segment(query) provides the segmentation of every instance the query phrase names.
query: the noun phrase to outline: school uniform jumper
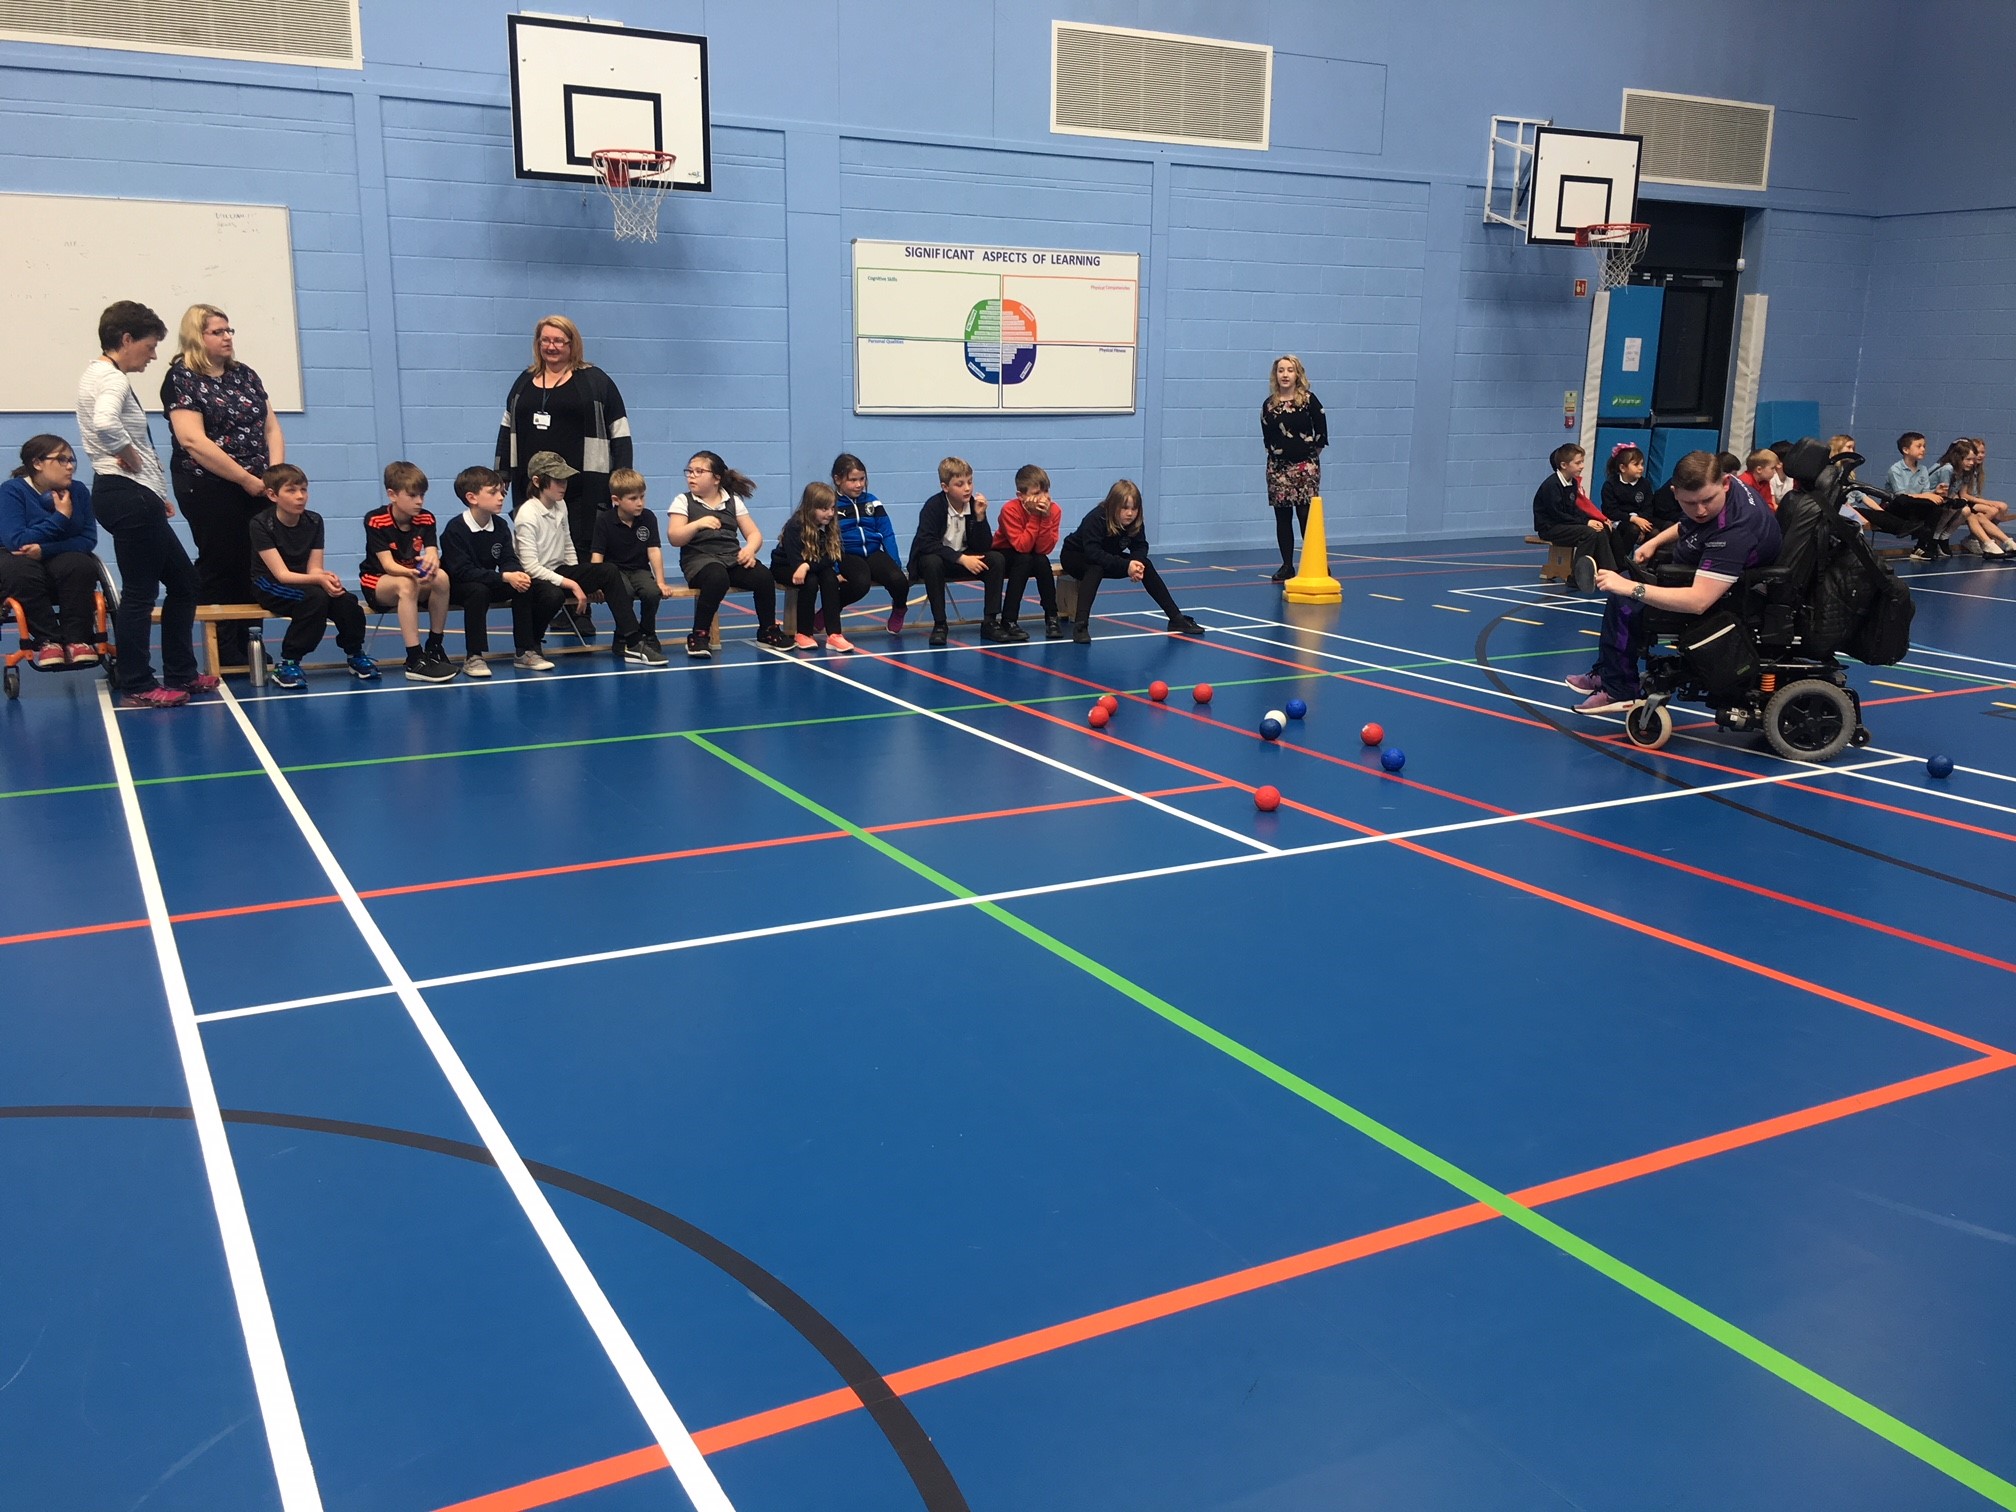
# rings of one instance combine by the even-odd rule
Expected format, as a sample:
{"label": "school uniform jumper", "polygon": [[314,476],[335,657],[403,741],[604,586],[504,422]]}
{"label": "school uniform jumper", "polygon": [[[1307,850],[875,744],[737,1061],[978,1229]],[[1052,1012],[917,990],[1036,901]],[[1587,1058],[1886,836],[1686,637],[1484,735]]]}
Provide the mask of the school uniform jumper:
{"label": "school uniform jumper", "polygon": [[[559,589],[534,581],[525,593],[516,592],[504,579],[503,573],[523,571],[508,523],[500,517],[483,517],[466,508],[441,529],[440,542],[442,569],[449,574],[452,604],[463,607],[466,657],[481,657],[488,652],[487,614],[494,605],[510,605],[515,653],[537,652],[543,626],[549,622],[562,597]],[[539,609],[542,586],[549,604],[543,619]]]}
{"label": "school uniform jumper", "polygon": [[812,635],[815,621],[815,601],[829,633],[842,633],[841,615],[846,602],[846,585],[840,574],[838,559],[812,560],[805,553],[804,532],[800,520],[795,515],[783,526],[771,558],[771,574],[779,586],[791,585],[798,566],[807,566],[806,580],[798,587],[795,632],[801,635]]}
{"label": "school uniform jumper", "polygon": [[1149,557],[1149,544],[1139,521],[1132,535],[1109,535],[1104,509],[1095,506],[1063,544],[1062,566],[1065,573],[1079,581],[1074,627],[1088,628],[1091,606],[1102,581],[1109,578],[1126,579],[1131,562],[1140,562],[1144,569],[1141,585],[1174,625],[1187,619]]}
{"label": "school uniform jumper", "polygon": [[1002,616],[1004,626],[1017,623],[1022,598],[1030,578],[1035,580],[1046,626],[1057,618],[1054,574],[1049,558],[1059,539],[1061,512],[1055,504],[1041,515],[1027,509],[1018,495],[1003,504],[993,539],[993,548],[1003,556],[1005,579]]}
{"label": "school uniform jumper", "polygon": [[[935,628],[946,626],[946,581],[980,581],[983,586],[983,618],[988,625],[999,621],[1004,565],[1003,554],[993,550],[984,512],[977,504],[963,512],[952,509],[948,495],[941,490],[922,506],[907,568],[911,580],[923,579]],[[958,560],[962,555],[978,556],[983,564],[981,571],[973,573]]]}

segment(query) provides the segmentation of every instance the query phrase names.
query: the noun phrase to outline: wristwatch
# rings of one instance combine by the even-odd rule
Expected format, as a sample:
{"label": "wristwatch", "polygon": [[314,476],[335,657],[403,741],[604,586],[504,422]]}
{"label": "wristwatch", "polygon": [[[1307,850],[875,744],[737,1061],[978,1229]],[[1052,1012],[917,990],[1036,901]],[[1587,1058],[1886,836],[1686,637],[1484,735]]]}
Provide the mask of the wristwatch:
{"label": "wristwatch", "polygon": [[1634,589],[1631,596],[1633,601],[1642,604],[1646,597],[1646,585],[1640,582]]}

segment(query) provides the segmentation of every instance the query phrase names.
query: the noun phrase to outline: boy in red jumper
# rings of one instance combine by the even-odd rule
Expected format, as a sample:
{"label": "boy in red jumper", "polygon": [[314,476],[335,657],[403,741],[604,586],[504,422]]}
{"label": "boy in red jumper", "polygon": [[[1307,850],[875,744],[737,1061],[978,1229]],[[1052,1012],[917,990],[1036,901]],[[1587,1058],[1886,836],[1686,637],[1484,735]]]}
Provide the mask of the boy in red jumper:
{"label": "boy in red jumper", "polygon": [[1056,640],[1064,635],[1058,618],[1053,570],[1049,558],[1059,539],[1059,513],[1049,494],[1050,478],[1042,467],[1029,463],[1016,473],[1017,496],[1003,507],[991,545],[1005,557],[1005,591],[1000,627],[1018,641],[1028,639],[1017,623],[1022,596],[1032,575],[1036,580],[1047,639]]}

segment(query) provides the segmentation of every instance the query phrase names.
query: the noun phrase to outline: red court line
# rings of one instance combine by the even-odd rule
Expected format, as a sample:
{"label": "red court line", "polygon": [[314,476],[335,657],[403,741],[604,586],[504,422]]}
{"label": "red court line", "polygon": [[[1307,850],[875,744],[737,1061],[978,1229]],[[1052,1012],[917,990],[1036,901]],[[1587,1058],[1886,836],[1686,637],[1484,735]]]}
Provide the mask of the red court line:
{"label": "red court line", "polygon": [[[1702,879],[2016,975],[2014,963],[1730,876],[1542,819],[1528,817],[1523,823]],[[1391,782],[1499,816],[1514,817],[1517,811],[1356,762],[1284,739],[1276,742],[1279,747],[1384,782]],[[1264,738],[1257,733],[1172,704],[1160,704],[1045,665],[983,647],[982,654],[1043,671],[1049,675],[1159,711],[1174,714],[1255,740]]]}
{"label": "red court line", "polygon": [[[1284,799],[1282,805],[1365,835],[1385,839],[1388,844],[1660,942],[1916,1030],[1984,1054],[2004,1054],[1992,1045],[1746,958],[1627,917],[1610,910],[1405,839],[1392,838],[1385,832],[1310,805]],[[1063,727],[1251,794],[1252,786],[1028,705],[1022,705],[904,661],[870,655],[870,659],[959,689],[971,695]]]}
{"label": "red court line", "polygon": [[1919,701],[1948,698],[1983,693],[2016,691],[2016,683],[1986,684],[1955,689],[1934,691],[1863,700],[1863,707],[1884,706]]}
{"label": "red court line", "polygon": [[[884,1378],[893,1391],[904,1396],[1314,1274],[1499,1218],[1495,1209],[1472,1202],[1363,1235],[1160,1293],[898,1371]],[[1515,1191],[1514,1201],[1536,1208],[1894,1104],[2016,1066],[2016,1056],[2000,1053]],[[663,1452],[654,1445],[453,1504],[438,1512],[526,1512],[666,1468]],[[709,1456],[862,1409],[863,1403],[851,1388],[841,1388],[701,1430],[693,1435],[696,1445]]]}
{"label": "red court line", "polygon": [[[359,898],[371,900],[500,883],[528,880],[848,838],[849,831],[832,830],[788,836],[452,879],[359,891]],[[897,822],[863,827],[870,833],[885,833],[1063,811],[1131,802],[1125,795],[1106,795],[1023,807]],[[335,904],[342,900],[332,894],[171,915],[170,923],[199,922]],[[138,919],[0,937],[1,946],[148,928],[148,920]],[[1142,796],[1161,798],[1188,795],[1216,789],[1223,784],[1212,782],[1154,791]]]}

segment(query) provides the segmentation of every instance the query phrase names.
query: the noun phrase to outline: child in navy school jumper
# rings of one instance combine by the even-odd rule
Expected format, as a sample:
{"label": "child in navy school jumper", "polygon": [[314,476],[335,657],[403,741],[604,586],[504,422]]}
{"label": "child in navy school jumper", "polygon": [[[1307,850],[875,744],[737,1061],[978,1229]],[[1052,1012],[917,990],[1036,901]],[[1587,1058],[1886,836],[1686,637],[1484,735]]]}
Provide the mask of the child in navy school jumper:
{"label": "child in navy school jumper", "polygon": [[488,466],[472,466],[457,474],[454,489],[465,507],[440,530],[441,564],[451,583],[451,602],[464,608],[464,675],[489,678],[487,616],[494,604],[511,606],[515,664],[525,670],[549,670],[553,665],[539,654],[542,629],[561,599],[559,592],[536,583],[519,561],[510,524],[501,519],[507,480]]}
{"label": "child in navy school jumper", "polygon": [[662,600],[672,592],[664,577],[664,561],[657,523],[645,505],[646,483],[642,475],[626,467],[610,474],[611,508],[599,512],[593,528],[591,564],[606,564],[610,570],[604,593],[613,608],[619,595],[626,606],[636,600],[635,629],[624,634],[620,626],[612,648],[623,660],[661,666],[667,662],[656,633],[656,618]]}
{"label": "child in navy school jumper", "polygon": [[947,456],[939,464],[940,491],[922,505],[908,565],[910,577],[924,581],[934,621],[928,643],[935,648],[947,644],[946,581],[980,581],[983,586],[982,639],[994,643],[1028,639],[1025,633],[1003,634],[999,621],[1004,556],[992,548],[985,497],[975,491],[971,466],[962,459]]}
{"label": "child in navy school jumper", "polygon": [[817,617],[827,630],[826,646],[830,651],[850,652],[855,649],[842,632],[843,583],[840,574],[842,550],[834,492],[828,485],[814,482],[805,486],[798,508],[782,528],[771,559],[772,574],[778,585],[798,587],[794,645],[800,651],[814,649],[815,599],[821,604]]}
{"label": "child in navy school jumper", "polygon": [[306,684],[300,662],[320,644],[329,622],[335,622],[338,644],[354,677],[375,681],[380,675],[374,661],[364,653],[365,617],[363,607],[324,562],[325,535],[322,518],[308,508],[309,486],[304,471],[285,462],[268,468],[261,476],[269,506],[248,524],[254,598],[271,614],[289,620],[280,656],[270,675],[274,686],[295,690]]}
{"label": "child in navy school jumper", "polygon": [[[365,552],[360,568],[360,595],[373,606],[396,611],[405,651],[404,674],[408,680],[435,683],[452,682],[459,670],[446,656],[443,641],[450,598],[450,581],[441,570],[435,518],[424,504],[429,480],[417,465],[402,460],[388,464],[382,476],[388,502],[365,518]],[[431,631],[423,648],[419,633],[419,612],[424,603]]]}
{"label": "child in navy school jumper", "polygon": [[1064,572],[1078,581],[1073,637],[1074,643],[1089,644],[1089,611],[1103,579],[1129,579],[1140,584],[1167,616],[1169,632],[1201,636],[1205,628],[1182,611],[1152,563],[1143,522],[1142,496],[1136,484],[1124,479],[1114,483],[1101,503],[1089,512],[1063,544],[1062,563]]}
{"label": "child in navy school jumper", "polygon": [[1619,556],[1627,559],[1638,543],[1654,532],[1649,510],[1650,490],[1645,480],[1646,456],[1640,448],[1628,442],[1620,442],[1614,446],[1606,467],[1607,476],[1601,492],[1601,510],[1616,535],[1614,546]]}
{"label": "child in navy school jumper", "polygon": [[831,471],[843,551],[841,570],[848,604],[866,597],[872,583],[887,589],[892,603],[886,627],[894,635],[904,627],[910,581],[899,561],[897,538],[893,523],[877,496],[867,490],[868,473],[862,459],[844,452],[835,458]]}
{"label": "child in navy school jumper", "polygon": [[1028,463],[1016,473],[1016,497],[1004,503],[994,537],[994,547],[1005,559],[1006,583],[1001,623],[1013,640],[1027,639],[1017,624],[1022,597],[1030,577],[1036,580],[1047,640],[1062,638],[1056,600],[1054,575],[1049,558],[1059,539],[1061,512],[1050,496],[1050,478],[1042,467]]}
{"label": "child in navy school jumper", "polygon": [[1591,565],[1576,567],[1576,585],[1589,592],[1595,569],[1628,570],[1629,554],[1618,549],[1608,520],[1590,499],[1581,482],[1587,453],[1575,443],[1565,443],[1549,455],[1553,473],[1537,488],[1533,503],[1534,533],[1551,544],[1574,548],[1578,564],[1586,559]]}
{"label": "child in navy school jumper", "polygon": [[0,488],[0,597],[16,598],[26,618],[29,644],[36,647],[35,665],[42,669],[97,665],[100,659],[96,643],[97,531],[88,487],[75,479],[77,459],[71,444],[54,434],[32,436],[21,448],[21,464]]}

